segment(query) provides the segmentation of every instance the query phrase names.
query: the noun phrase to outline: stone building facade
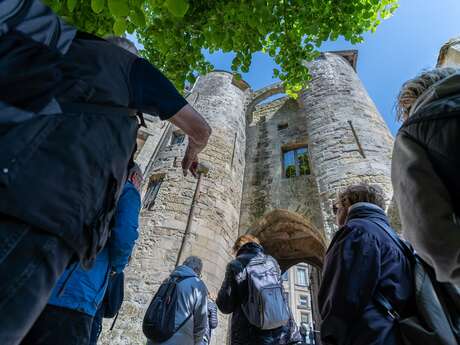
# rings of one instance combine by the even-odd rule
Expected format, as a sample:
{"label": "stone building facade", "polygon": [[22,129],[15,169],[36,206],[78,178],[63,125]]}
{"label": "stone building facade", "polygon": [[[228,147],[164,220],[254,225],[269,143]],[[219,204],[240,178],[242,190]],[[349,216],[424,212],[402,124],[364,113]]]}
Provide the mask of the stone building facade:
{"label": "stone building facade", "polygon": [[[199,78],[187,97],[189,102],[208,120],[213,130],[212,138],[200,158],[211,166],[209,174],[202,177],[199,191],[195,194],[197,182],[193,177],[183,177],[180,164],[187,142],[182,133],[168,123],[161,123],[155,118],[147,116],[148,127],[139,134],[137,160],[145,174],[143,193],[144,204],[140,221],[140,237],[131,262],[126,272],[126,288],[125,301],[114,330],[103,334],[102,344],[146,344],[141,328],[143,315],[159,285],[173,269],[177,260],[181,261],[189,255],[199,255],[204,261],[203,277],[212,295],[216,294],[224,276],[226,264],[232,259],[231,246],[239,234],[250,233],[257,235],[268,252],[278,259],[283,270],[298,264],[308,264],[320,269],[326,247],[335,229],[333,222],[332,203],[337,191],[348,184],[360,181],[381,184],[389,201],[392,195],[390,176],[392,136],[355,72],[357,51],[323,53],[320,58],[308,64],[312,77],[310,85],[301,94],[298,100],[282,97],[271,101],[271,96],[284,93],[279,83],[254,92],[246,83],[223,71],[215,71]],[[226,344],[228,318],[220,314],[220,324],[213,337],[213,344]],[[315,313],[318,270],[312,270],[311,275],[313,321],[319,321]],[[191,223],[190,234],[183,249],[179,253],[187,224]],[[192,202],[195,206],[192,216],[190,212]]]}

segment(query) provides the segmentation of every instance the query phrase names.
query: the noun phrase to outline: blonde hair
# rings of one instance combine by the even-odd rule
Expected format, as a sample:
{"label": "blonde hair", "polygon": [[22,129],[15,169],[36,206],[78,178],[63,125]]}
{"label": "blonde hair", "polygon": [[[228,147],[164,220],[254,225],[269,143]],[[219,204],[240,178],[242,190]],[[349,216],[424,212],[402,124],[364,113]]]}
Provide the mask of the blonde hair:
{"label": "blonde hair", "polygon": [[342,191],[338,194],[338,203],[339,201],[343,207],[349,207],[359,202],[366,202],[374,204],[384,209],[385,205],[385,198],[383,190],[379,186],[362,183],[360,184],[352,185],[348,187]]}
{"label": "blonde hair", "polygon": [[404,83],[397,98],[396,111],[397,121],[404,121],[408,119],[410,114],[411,109],[420,95],[421,95],[430,87],[436,83],[458,72],[456,68],[447,67],[445,68],[439,68],[421,73],[420,75]]}
{"label": "blonde hair", "polygon": [[252,235],[247,234],[239,237],[237,239],[234,244],[232,248],[234,253],[236,254],[245,244],[250,243],[255,243],[260,244],[260,242],[258,238]]}

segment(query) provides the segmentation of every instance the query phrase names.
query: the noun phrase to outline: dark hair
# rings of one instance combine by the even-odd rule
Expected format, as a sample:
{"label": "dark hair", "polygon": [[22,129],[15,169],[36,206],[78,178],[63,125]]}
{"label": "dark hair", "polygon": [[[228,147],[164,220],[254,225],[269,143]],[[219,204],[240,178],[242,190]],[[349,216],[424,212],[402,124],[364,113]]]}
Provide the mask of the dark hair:
{"label": "dark hair", "polygon": [[248,234],[247,234],[239,237],[238,237],[233,246],[233,252],[236,254],[245,244],[250,243],[255,243],[260,244],[260,242],[258,238],[252,235]]}

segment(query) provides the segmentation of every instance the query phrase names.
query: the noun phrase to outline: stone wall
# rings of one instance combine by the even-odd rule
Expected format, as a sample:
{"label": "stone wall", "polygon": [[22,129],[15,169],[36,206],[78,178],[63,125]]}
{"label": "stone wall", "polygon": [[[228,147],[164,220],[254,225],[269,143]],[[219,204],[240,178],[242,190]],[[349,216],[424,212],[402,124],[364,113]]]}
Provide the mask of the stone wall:
{"label": "stone wall", "polygon": [[393,140],[388,128],[366,91],[357,75],[347,60],[338,55],[330,53],[324,53],[320,58],[308,64],[312,78],[309,87],[301,94],[301,101],[310,144],[310,158],[314,174],[317,178],[317,182],[320,195],[320,202],[326,234],[330,237],[335,230],[335,218],[331,210],[337,192],[345,186],[362,181],[379,184],[385,191],[388,201],[392,196],[392,191],[390,174],[391,156]]}
{"label": "stone wall", "polygon": [[[243,198],[241,212],[240,232],[244,233],[252,225],[264,215],[275,209],[284,209],[302,215],[318,229],[322,229],[322,220],[320,212],[318,194],[314,175],[285,178],[283,168],[283,149],[298,145],[308,145],[308,136],[303,114],[299,109],[298,103],[286,97],[264,104],[257,105],[251,115],[252,123],[248,124],[247,135],[246,167]],[[280,125],[288,127],[280,130]]]}
{"label": "stone wall", "polygon": [[[199,78],[188,98],[189,102],[207,119],[213,129],[213,135],[206,149],[201,155],[201,160],[210,164],[211,168],[209,176],[202,178],[201,192],[198,196],[189,239],[181,258],[181,262],[189,255],[199,255],[204,261],[203,280],[214,295],[222,283],[226,265],[231,258],[230,249],[238,234],[239,216],[244,172],[246,143],[245,124],[245,103],[250,91],[243,83],[235,81],[232,74],[225,72],[214,72]],[[155,160],[147,164],[146,180],[153,175],[164,174],[164,178],[152,209],[142,211],[140,219],[140,235],[132,261],[126,272],[126,296],[116,327],[112,332],[105,331],[102,344],[117,344],[136,345],[145,344],[145,338],[142,333],[141,327],[143,316],[150,300],[160,284],[173,270],[185,229],[196,184],[196,180],[192,177],[183,178],[180,164],[187,142],[177,145],[170,145],[170,139],[173,128],[169,128],[167,133],[162,133],[163,141],[156,139],[158,149],[147,146],[148,138],[142,150],[158,151]],[[223,344],[226,337],[228,321],[221,314],[219,327],[214,337],[214,344]],[[140,151],[138,158],[144,154]]]}

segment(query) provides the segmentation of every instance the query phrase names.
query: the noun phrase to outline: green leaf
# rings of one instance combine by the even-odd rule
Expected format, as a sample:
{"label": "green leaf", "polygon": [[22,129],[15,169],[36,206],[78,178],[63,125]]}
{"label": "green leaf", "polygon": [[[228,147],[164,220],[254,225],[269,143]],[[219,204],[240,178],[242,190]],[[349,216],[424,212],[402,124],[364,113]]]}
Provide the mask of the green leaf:
{"label": "green leaf", "polygon": [[105,4],[105,0],[91,0],[91,9],[96,13],[101,13],[104,8]]}
{"label": "green leaf", "polygon": [[190,5],[187,0],[166,0],[165,3],[166,6],[169,11],[173,16],[182,18],[183,17],[184,17],[188,10]]}
{"label": "green leaf", "polygon": [[131,12],[130,17],[134,25],[138,26],[138,27],[142,28],[146,26],[146,21],[145,16],[142,10],[138,8],[136,8]]}
{"label": "green leaf", "polygon": [[108,5],[110,13],[115,17],[125,17],[129,15],[129,11],[128,0],[108,0]]}
{"label": "green leaf", "polygon": [[127,23],[125,19],[120,19],[122,18],[115,20],[113,27],[114,34],[118,36],[120,36],[124,34],[127,28]]}
{"label": "green leaf", "polygon": [[77,4],[77,0],[67,0],[67,7],[70,12],[73,12]]}

